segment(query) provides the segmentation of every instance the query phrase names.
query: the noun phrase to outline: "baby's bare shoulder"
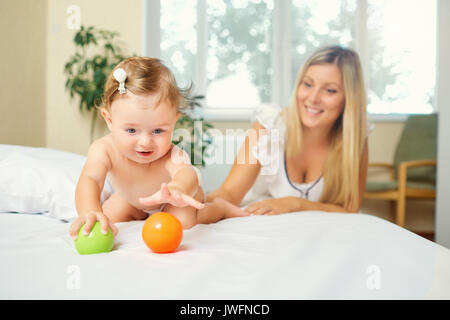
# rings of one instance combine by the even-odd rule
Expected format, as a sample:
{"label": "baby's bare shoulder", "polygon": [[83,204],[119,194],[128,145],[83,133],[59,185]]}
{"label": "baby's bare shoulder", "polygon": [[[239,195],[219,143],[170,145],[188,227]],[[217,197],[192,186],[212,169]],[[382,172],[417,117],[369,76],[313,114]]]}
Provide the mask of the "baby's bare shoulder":
{"label": "baby's bare shoulder", "polygon": [[166,160],[167,161],[172,164],[176,166],[180,166],[191,165],[191,161],[190,157],[187,153],[186,151],[175,145],[174,145],[171,150]]}
{"label": "baby's bare shoulder", "polygon": [[111,160],[114,148],[111,137],[110,135],[107,135],[93,142],[90,146],[88,152],[88,159],[95,159],[95,161],[101,161],[107,163],[111,163]]}
{"label": "baby's bare shoulder", "polygon": [[172,173],[174,173],[180,169],[180,168],[187,167],[192,167],[189,155],[182,149],[174,145],[172,148],[164,158],[164,165],[167,170]]}
{"label": "baby's bare shoulder", "polygon": [[110,134],[107,135],[96,140],[91,144],[89,149],[101,149],[110,148],[112,144],[112,139]]}

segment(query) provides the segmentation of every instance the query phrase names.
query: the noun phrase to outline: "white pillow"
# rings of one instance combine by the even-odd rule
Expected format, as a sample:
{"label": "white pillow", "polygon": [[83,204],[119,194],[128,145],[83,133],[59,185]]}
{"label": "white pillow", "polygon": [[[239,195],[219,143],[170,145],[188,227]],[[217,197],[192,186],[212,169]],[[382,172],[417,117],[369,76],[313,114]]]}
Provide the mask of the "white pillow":
{"label": "white pillow", "polygon": [[64,220],[71,220],[77,217],[74,200],[75,188],[86,157],[72,153],[45,148],[37,148],[8,145],[0,145],[0,212],[39,213],[52,217]]}

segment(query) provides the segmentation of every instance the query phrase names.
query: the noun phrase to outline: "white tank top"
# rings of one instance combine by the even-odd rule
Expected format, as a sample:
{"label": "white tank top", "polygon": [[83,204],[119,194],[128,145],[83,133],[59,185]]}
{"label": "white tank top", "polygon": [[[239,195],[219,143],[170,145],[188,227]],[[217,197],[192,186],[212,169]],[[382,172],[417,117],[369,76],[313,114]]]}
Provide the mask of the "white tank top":
{"label": "white tank top", "polygon": [[289,178],[287,173],[284,146],[285,148],[285,126],[280,115],[280,108],[270,105],[264,105],[256,109],[252,120],[257,121],[267,130],[267,134],[260,136],[256,144],[251,151],[254,156],[262,166],[260,173],[256,181],[243,200],[242,205],[269,198],[277,198],[293,196],[298,197],[317,202],[319,200],[323,190],[323,177],[321,176],[314,181],[307,183],[293,183]]}
{"label": "white tank top", "polygon": [[[281,108],[273,105],[262,105],[254,111],[252,122],[257,121],[266,129],[268,135],[261,135],[253,149],[252,153],[262,167],[259,175],[254,184],[244,198],[241,205],[245,206],[253,202],[273,198],[278,198],[292,196],[300,197],[311,201],[318,202],[323,192],[324,182],[322,175],[312,182],[299,184],[291,181],[287,173],[284,146],[285,148],[285,125],[280,114]],[[374,125],[368,122],[366,137],[373,131]]]}

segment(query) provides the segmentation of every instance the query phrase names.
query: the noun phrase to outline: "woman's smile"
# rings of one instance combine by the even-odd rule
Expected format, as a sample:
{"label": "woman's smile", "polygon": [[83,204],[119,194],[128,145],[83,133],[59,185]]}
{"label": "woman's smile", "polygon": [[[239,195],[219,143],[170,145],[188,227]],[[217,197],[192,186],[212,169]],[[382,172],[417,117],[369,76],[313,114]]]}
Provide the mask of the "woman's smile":
{"label": "woman's smile", "polygon": [[320,108],[313,107],[306,105],[305,106],[305,110],[306,110],[308,114],[315,116],[319,115],[325,111],[322,109],[318,109]]}

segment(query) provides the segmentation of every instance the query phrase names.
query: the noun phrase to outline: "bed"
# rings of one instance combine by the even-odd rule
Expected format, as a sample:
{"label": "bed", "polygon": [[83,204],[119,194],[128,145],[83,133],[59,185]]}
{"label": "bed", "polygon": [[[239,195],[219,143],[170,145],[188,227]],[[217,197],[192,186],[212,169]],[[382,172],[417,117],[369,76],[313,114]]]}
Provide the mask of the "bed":
{"label": "bed", "polygon": [[156,254],[149,251],[141,237],[142,221],[117,223],[119,231],[112,252],[92,255],[78,255],[68,233],[69,225],[75,214],[73,194],[78,175],[85,157],[57,150],[6,145],[0,145],[0,299],[180,299],[187,300],[332,299],[450,299],[450,250],[384,220],[364,213],[350,214],[311,211],[272,216],[254,216],[230,219],[207,225],[199,225],[185,231],[181,245],[173,254]]}

